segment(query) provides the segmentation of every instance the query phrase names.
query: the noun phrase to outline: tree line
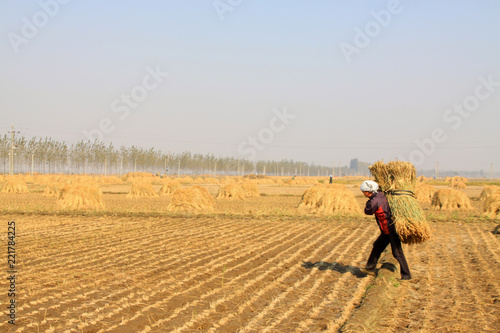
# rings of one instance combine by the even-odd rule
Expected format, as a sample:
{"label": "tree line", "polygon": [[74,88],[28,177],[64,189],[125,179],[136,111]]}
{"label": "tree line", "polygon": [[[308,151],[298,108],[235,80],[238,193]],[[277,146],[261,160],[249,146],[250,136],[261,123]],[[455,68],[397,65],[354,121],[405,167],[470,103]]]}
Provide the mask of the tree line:
{"label": "tree line", "polygon": [[0,140],[0,168],[4,174],[9,173],[9,161],[13,143],[14,150],[13,173],[37,173],[120,174],[131,172],[147,172],[171,175],[243,175],[251,173],[262,174],[272,176],[318,176],[327,177],[333,173],[337,176],[353,174],[353,169],[337,166],[332,173],[332,167],[324,166],[284,159],[279,161],[269,160],[252,161],[241,158],[215,156],[211,154],[192,153],[187,151],[179,153],[166,153],[154,148],[148,149],[136,146],[127,147],[123,146],[115,147],[111,144],[107,145],[99,141],[81,141],[75,144],[70,144],[48,138],[35,138],[27,139],[21,136],[14,138],[13,142],[10,136],[4,135]]}

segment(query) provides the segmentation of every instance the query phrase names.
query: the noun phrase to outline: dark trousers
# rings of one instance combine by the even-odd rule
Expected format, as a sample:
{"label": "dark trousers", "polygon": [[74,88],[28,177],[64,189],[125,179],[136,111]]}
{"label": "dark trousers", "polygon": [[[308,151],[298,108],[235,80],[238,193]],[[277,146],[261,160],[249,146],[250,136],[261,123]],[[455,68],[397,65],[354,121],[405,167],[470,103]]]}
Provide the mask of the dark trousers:
{"label": "dark trousers", "polygon": [[388,235],[381,233],[381,234],[374,243],[373,247],[366,266],[367,269],[375,269],[378,261],[382,253],[390,242],[393,256],[398,262],[400,266],[401,278],[406,279],[411,278],[411,274],[407,263],[402,249],[401,242],[398,235],[391,233]]}

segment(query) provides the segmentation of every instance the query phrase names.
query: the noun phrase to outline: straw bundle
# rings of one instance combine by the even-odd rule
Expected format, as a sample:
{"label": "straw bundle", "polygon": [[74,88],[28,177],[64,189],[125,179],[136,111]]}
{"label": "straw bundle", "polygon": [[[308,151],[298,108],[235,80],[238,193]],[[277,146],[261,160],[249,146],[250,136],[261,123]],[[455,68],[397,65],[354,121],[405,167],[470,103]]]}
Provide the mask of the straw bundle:
{"label": "straw bundle", "polygon": [[62,188],[67,184],[63,183],[55,182],[57,183],[49,184],[47,185],[43,194],[43,196],[50,196],[59,197],[60,192]]}
{"label": "straw bundle", "polygon": [[460,182],[467,183],[468,181],[468,179],[464,177],[456,176],[452,177],[447,177],[445,178],[445,182],[453,183],[454,182]]}
{"label": "straw bundle", "polygon": [[96,210],[97,209],[103,209],[104,207],[103,199],[101,190],[98,184],[90,182],[85,183],[79,182],[81,183],[68,184],[64,185],[60,190],[56,204],[63,208],[75,210],[86,209]]}
{"label": "straw bundle", "polygon": [[305,191],[299,204],[298,208],[300,209],[309,211],[313,213],[330,214],[338,213],[347,214],[361,214],[361,210],[354,196],[354,194],[346,189],[345,185],[337,184],[332,184],[328,185],[316,185]]}
{"label": "straw bundle", "polygon": [[451,183],[451,187],[455,189],[463,189],[467,188],[467,186],[464,182],[455,180],[454,179]]}
{"label": "straw bundle", "polygon": [[423,183],[428,181],[430,179],[422,175],[418,177],[417,178],[417,183]]}
{"label": "straw bundle", "polygon": [[433,210],[463,210],[465,211],[473,209],[469,198],[463,192],[453,189],[446,188],[437,190],[432,199],[431,205]]}
{"label": "straw bundle", "polygon": [[217,178],[209,177],[210,178],[205,178],[205,180],[204,180],[206,184],[219,184],[219,180]]}
{"label": "straw bundle", "polygon": [[484,201],[485,200],[499,189],[500,189],[498,186],[492,185],[487,185],[489,186],[485,186],[482,191],[479,198]]}
{"label": "straw bundle", "polygon": [[181,187],[181,184],[176,180],[170,180],[166,182],[165,181],[162,187],[160,189],[158,194],[161,196],[173,194],[177,189]]}
{"label": "straw bundle", "polygon": [[426,203],[430,204],[432,202],[432,198],[436,190],[434,186],[424,183],[419,183],[416,185],[416,189],[415,193],[417,201],[421,203]]}
{"label": "straw bundle", "polygon": [[146,180],[137,180],[132,183],[131,189],[127,195],[128,199],[129,198],[152,197],[157,197],[158,195],[155,191],[150,181]]}
{"label": "straw bundle", "polygon": [[431,237],[431,230],[426,220],[424,212],[415,197],[416,180],[416,170],[412,163],[399,161],[392,161],[386,164],[379,161],[369,167],[372,174],[382,190],[386,195],[391,210],[396,231],[399,235],[402,242],[408,244],[419,243],[423,242]]}
{"label": "straw bundle", "polygon": [[245,197],[242,186],[239,184],[228,184],[220,186],[216,196],[217,199],[236,199],[243,200]]}
{"label": "straw bundle", "polygon": [[186,184],[190,184],[194,182],[194,179],[193,178],[189,176],[185,176],[185,177],[180,178],[181,183]]}
{"label": "straw bundle", "polygon": [[500,212],[500,190],[497,190],[485,198],[483,206],[483,210],[484,214],[491,218],[496,218]]}
{"label": "straw bundle", "polygon": [[152,173],[144,172],[128,172],[128,173],[121,177],[123,181],[132,181],[137,178],[147,178],[145,179],[153,178],[153,174]]}
{"label": "straw bundle", "polygon": [[242,187],[245,197],[259,197],[260,195],[258,188],[256,183],[252,182],[245,182],[240,185]]}
{"label": "straw bundle", "polygon": [[17,176],[7,176],[6,179],[6,183],[2,191],[2,192],[7,193],[29,193],[29,191],[25,181],[23,177]]}
{"label": "straw bundle", "polygon": [[172,196],[171,202],[168,207],[169,210],[174,211],[197,211],[195,210],[212,211],[216,203],[210,194],[207,189],[197,186],[192,187],[184,188],[180,188],[175,191]]}
{"label": "straw bundle", "polygon": [[323,185],[317,185],[312,187],[305,191],[299,204],[299,209],[304,209],[308,210],[316,208],[318,203],[323,195],[327,190],[327,187]]}

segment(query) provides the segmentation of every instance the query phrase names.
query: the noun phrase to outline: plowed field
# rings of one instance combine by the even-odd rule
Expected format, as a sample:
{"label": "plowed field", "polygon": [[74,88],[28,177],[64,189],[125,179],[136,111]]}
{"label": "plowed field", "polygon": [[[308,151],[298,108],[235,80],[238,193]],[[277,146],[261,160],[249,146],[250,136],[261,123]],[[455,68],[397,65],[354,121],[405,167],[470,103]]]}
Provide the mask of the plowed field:
{"label": "plowed field", "polygon": [[[499,236],[491,233],[495,222],[467,223],[433,222],[434,238],[425,244],[403,247],[415,279],[402,283],[396,281],[397,273],[386,274],[382,268],[378,277],[366,276],[360,271],[379,232],[374,221],[363,219],[325,219],[314,217],[249,217],[211,216],[175,217],[36,215],[7,213],[0,216],[4,222],[16,220],[17,277],[16,282],[16,332],[313,332],[317,331],[452,332],[500,332],[500,255]],[[6,304],[7,280],[1,278],[2,308]],[[0,331],[12,330],[6,315],[0,322]],[[3,232],[1,242],[6,242],[7,232]],[[390,249],[382,259],[390,260]]]}

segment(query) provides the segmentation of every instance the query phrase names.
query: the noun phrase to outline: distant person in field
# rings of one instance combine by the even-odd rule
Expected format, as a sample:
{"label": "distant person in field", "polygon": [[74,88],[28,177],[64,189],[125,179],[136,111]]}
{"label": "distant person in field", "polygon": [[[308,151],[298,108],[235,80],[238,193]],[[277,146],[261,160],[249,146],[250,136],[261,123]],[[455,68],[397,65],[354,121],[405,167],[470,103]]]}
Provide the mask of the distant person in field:
{"label": "distant person in field", "polygon": [[333,182],[333,177],[334,176],[330,175],[329,182],[331,185]]}
{"label": "distant person in field", "polygon": [[365,268],[368,273],[375,273],[377,262],[388,244],[390,244],[393,256],[398,262],[400,266],[401,280],[410,280],[412,277],[402,249],[400,238],[395,229],[390,208],[386,197],[383,192],[378,192],[379,185],[373,181],[367,180],[362,183],[360,188],[364,195],[369,198],[364,211],[366,215],[375,215],[376,220],[381,232],[380,236],[375,241],[370,255]]}

